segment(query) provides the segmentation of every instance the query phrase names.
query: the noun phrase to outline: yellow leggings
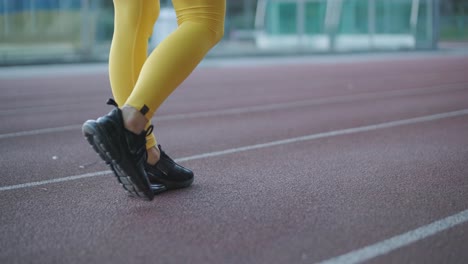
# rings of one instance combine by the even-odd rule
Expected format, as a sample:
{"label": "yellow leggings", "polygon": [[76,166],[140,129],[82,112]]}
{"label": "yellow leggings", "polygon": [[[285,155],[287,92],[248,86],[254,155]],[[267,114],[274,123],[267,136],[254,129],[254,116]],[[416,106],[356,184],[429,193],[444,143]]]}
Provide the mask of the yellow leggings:
{"label": "yellow leggings", "polygon": [[[115,19],[114,30],[109,61],[109,73],[113,96],[120,107],[126,104],[140,110],[145,108],[149,111],[144,115],[149,121],[162,103],[190,74],[204,57],[209,50],[221,40],[224,32],[224,24],[226,0],[172,0],[177,17],[179,27],[155,48],[148,58],[147,55],[148,41],[152,33],[154,24],[159,16],[160,7],[159,0],[114,0]],[[152,133],[147,138],[147,149],[157,145],[155,137]]]}

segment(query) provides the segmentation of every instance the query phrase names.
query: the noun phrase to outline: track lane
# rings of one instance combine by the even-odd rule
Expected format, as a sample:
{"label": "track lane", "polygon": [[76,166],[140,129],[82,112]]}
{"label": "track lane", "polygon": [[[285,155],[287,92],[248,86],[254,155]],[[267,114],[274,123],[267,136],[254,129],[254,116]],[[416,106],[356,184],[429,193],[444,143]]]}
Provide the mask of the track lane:
{"label": "track lane", "polygon": [[[363,62],[352,64],[317,65],[313,64],[281,66],[266,66],[255,68],[200,68],[175,92],[161,108],[157,115],[170,115],[278,103],[335,96],[351,95],[366,92],[373,92],[441,86],[448,86],[455,83],[468,83],[468,78],[463,70],[468,67],[468,60],[459,58],[431,59],[423,64],[418,60],[391,62]],[[5,133],[60,126],[81,124],[84,120],[101,115],[109,111],[104,103],[111,95],[107,75],[91,74],[83,77],[73,76],[58,76],[54,78],[39,78],[12,80],[0,80],[2,95],[0,99],[0,122],[5,125],[0,126],[0,133]]]}
{"label": "track lane", "polygon": [[[188,120],[161,121],[160,126],[156,126],[156,133],[159,141],[169,152],[174,157],[184,157],[204,153],[305,135],[403,119],[452,111],[468,108],[468,90],[460,90],[449,93],[434,93],[422,95],[393,97],[376,100],[363,100],[340,103],[296,107],[290,109],[216,117],[199,118]],[[80,131],[72,131],[41,135],[0,140],[0,147],[9,150],[9,155],[4,156],[0,159],[5,177],[0,178],[0,186],[4,186],[57,178],[74,175],[78,175],[107,169],[83,139]],[[27,160],[27,166],[22,162],[17,161]]]}
{"label": "track lane", "polygon": [[175,263],[187,261],[217,263],[245,263],[300,262],[305,257],[308,263],[323,260],[415,228],[466,209],[465,202],[468,167],[465,162],[468,127],[468,117],[464,116],[436,121],[287,145],[188,162],[189,166],[200,172],[193,188],[159,195],[154,202],[143,203],[126,197],[111,177],[100,177],[86,180],[0,193],[0,209],[9,214],[2,214],[0,233],[15,247],[8,247],[0,254],[5,259],[23,260],[33,258],[41,263],[58,259],[75,263],[85,261],[112,261],[120,264],[138,257],[137,262],[150,261],[156,254],[162,262]]}
{"label": "track lane", "polygon": [[404,263],[416,262],[423,263],[455,263],[462,262],[468,258],[468,253],[465,246],[468,244],[468,224],[465,223],[418,242],[403,248],[401,248],[390,253],[376,258],[367,263],[397,263],[395,262]]}
{"label": "track lane", "polygon": [[[332,258],[422,226],[466,209],[468,121],[466,116],[291,144],[184,162],[198,174],[195,185],[190,189],[162,194],[155,202],[146,203],[126,197],[114,178],[105,176],[0,192],[0,231],[0,262],[116,262],[154,262],[155,257],[166,263],[192,262],[197,263],[308,263]],[[398,88],[404,90],[466,81],[467,58],[447,57],[443,58],[316,65],[260,66],[199,69],[160,112],[161,116],[294,101],[309,98],[323,98],[366,92],[383,92]],[[175,158],[296,136],[468,108],[466,89],[425,94],[339,102],[218,116],[208,116],[185,120],[162,120],[157,131],[160,140]],[[81,119],[80,115],[98,115],[108,110],[100,101],[108,94],[105,75],[86,78],[67,77],[51,83],[49,75],[32,80],[15,94],[31,107],[1,97],[3,106],[25,109],[20,115],[26,125],[2,122],[2,132],[41,128],[43,124],[60,125],[73,124],[65,111],[78,112],[70,119]],[[8,151],[9,156],[1,155],[2,182],[56,178],[75,174],[79,165],[96,161],[95,154],[87,147],[78,131],[1,139],[0,149]],[[402,262],[412,258],[429,263],[444,258],[458,262],[467,256],[459,244],[466,240],[466,223],[376,259],[382,262]],[[46,114],[54,96],[35,101],[26,94],[49,89],[47,85],[58,85],[48,90],[58,98],[67,98],[57,107],[62,113],[45,120],[45,115],[28,111],[43,109]],[[60,86],[71,80],[84,87],[74,95]],[[108,169],[100,163],[86,167],[85,172]],[[72,102],[78,98],[89,100],[90,108]],[[18,118],[7,114],[0,117],[1,121]],[[4,81],[0,80],[0,89],[4,90]]]}
{"label": "track lane", "polygon": [[[240,107],[229,108],[207,111],[163,115],[153,119],[153,122],[157,122],[171,120],[180,120],[204,117],[219,117],[227,115],[234,115],[267,111],[288,109],[296,107],[322,105],[329,103],[340,103],[344,102],[378,99],[395,97],[400,96],[406,96],[427,95],[435,93],[456,91],[468,89],[468,83],[461,82],[448,84],[431,86],[422,88],[398,89],[379,92],[367,92],[355,93],[351,95],[334,96],[286,102]],[[25,136],[31,136],[52,133],[77,130],[81,129],[81,124],[76,124],[57,127],[43,128],[21,131],[0,134],[0,139],[4,139]],[[10,122],[13,121],[23,124],[27,121],[27,117],[18,118],[10,117]],[[36,114],[32,120],[41,120]],[[8,110],[3,112],[6,115],[12,112]],[[80,112],[78,111],[71,111],[74,113]]]}

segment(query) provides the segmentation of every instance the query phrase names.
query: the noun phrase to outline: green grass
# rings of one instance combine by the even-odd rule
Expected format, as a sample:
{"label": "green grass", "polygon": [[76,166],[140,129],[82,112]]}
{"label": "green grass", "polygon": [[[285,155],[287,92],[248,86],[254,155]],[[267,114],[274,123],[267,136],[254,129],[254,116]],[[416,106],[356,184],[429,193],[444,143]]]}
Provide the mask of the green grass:
{"label": "green grass", "polygon": [[441,28],[440,33],[440,40],[444,41],[455,41],[468,40],[468,24],[464,29],[460,29],[453,27]]}
{"label": "green grass", "polygon": [[[16,44],[39,43],[62,42],[69,42],[76,43],[80,41],[81,35],[81,25],[82,23],[80,11],[55,12],[49,11],[38,11],[32,16],[29,12],[5,15],[0,16],[0,40],[1,44]],[[7,17],[9,21],[9,32],[5,32],[5,21]]]}

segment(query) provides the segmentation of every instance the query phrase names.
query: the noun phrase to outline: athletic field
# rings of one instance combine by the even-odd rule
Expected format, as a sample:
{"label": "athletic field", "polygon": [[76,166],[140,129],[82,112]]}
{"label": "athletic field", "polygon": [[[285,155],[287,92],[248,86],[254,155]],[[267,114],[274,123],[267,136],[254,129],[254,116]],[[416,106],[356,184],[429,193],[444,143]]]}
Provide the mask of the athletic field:
{"label": "athletic field", "polygon": [[112,110],[105,103],[111,94],[105,65],[67,65],[0,68],[0,212],[0,263],[319,263],[467,263],[468,254],[468,54],[422,53],[351,55],[213,60],[205,61],[160,109],[154,121],[158,141],[169,155],[195,172],[195,182],[191,188],[163,193],[150,202],[129,197],[83,138],[80,125],[87,119],[94,119]]}

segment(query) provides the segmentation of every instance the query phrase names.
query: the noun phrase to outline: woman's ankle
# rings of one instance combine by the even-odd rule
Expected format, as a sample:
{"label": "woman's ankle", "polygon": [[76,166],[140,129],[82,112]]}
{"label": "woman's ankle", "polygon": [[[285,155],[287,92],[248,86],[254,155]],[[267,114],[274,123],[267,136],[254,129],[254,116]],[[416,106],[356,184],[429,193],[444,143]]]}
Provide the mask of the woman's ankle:
{"label": "woman's ankle", "polygon": [[148,155],[147,159],[147,163],[151,165],[154,165],[159,161],[160,157],[160,149],[159,151],[158,147],[155,146],[147,150]]}
{"label": "woman's ankle", "polygon": [[145,116],[136,109],[130,106],[125,105],[127,106],[122,107],[122,114],[124,122],[124,125],[126,129],[136,134],[141,134],[145,129],[146,125],[148,121]]}

